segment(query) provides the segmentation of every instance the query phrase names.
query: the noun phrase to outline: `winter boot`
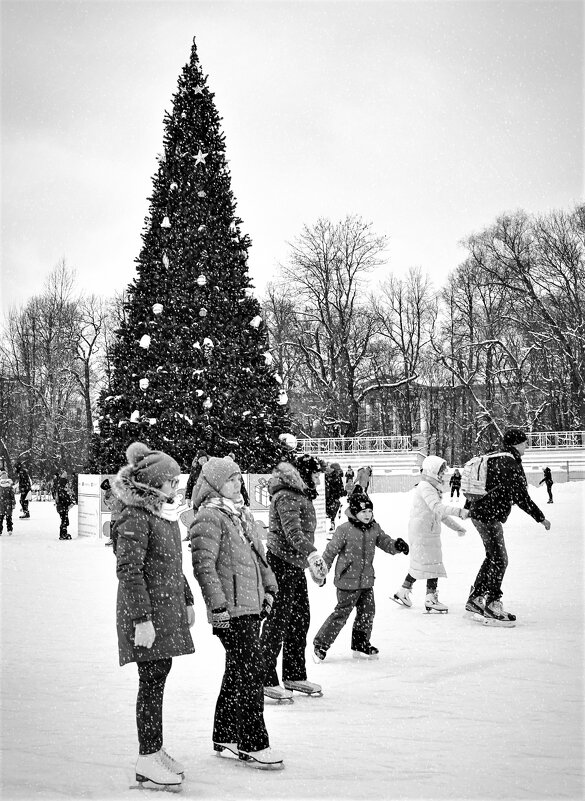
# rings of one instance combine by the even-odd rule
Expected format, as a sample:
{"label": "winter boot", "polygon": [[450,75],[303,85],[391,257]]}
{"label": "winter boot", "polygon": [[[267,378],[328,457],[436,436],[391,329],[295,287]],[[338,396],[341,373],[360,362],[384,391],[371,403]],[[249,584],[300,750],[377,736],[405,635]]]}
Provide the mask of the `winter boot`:
{"label": "winter boot", "polygon": [[425,608],[428,613],[448,613],[448,607],[444,604],[439,601],[438,597],[438,593],[436,592],[427,593],[425,600]]}
{"label": "winter boot", "polygon": [[284,768],[283,755],[276,751],[274,751],[270,747],[256,751],[245,751],[239,750],[239,759],[246,762],[250,767],[262,769],[280,769]]}
{"label": "winter boot", "polygon": [[172,772],[179,775],[184,775],[185,769],[183,765],[168,754],[163,747],[159,752],[160,759],[167,768]]}
{"label": "winter boot", "polygon": [[357,659],[378,660],[379,650],[369,642],[363,643],[365,644],[352,645],[352,657]]}
{"label": "winter boot", "polygon": [[313,661],[318,664],[324,661],[326,657],[327,651],[325,647],[320,644],[315,643],[314,646]]}
{"label": "winter boot", "polygon": [[291,690],[286,689],[279,685],[273,686],[264,686],[264,695],[267,697],[277,701],[285,701],[292,702],[292,696],[293,694]]}
{"label": "winter boot", "polygon": [[178,774],[172,772],[163,762],[159,751],[153,754],[139,756],[136,765],[136,781],[142,784],[149,781],[156,785],[167,786],[177,786],[181,785],[182,779]]}
{"label": "winter boot", "polygon": [[394,594],[392,599],[399,604],[404,606],[408,608],[412,607],[411,593],[411,589],[402,587],[394,593]]}

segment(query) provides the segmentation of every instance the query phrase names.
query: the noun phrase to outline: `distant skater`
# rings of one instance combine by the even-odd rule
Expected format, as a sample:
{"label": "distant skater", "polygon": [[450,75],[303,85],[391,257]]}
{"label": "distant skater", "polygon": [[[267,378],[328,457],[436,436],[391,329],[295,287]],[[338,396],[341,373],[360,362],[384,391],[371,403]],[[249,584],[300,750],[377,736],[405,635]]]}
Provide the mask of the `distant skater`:
{"label": "distant skater", "polygon": [[552,504],[553,500],[552,492],[553,480],[550,468],[546,466],[543,471],[544,475],[543,479],[539,482],[539,486],[540,484],[545,483],[548,494],[548,499],[547,503]]}

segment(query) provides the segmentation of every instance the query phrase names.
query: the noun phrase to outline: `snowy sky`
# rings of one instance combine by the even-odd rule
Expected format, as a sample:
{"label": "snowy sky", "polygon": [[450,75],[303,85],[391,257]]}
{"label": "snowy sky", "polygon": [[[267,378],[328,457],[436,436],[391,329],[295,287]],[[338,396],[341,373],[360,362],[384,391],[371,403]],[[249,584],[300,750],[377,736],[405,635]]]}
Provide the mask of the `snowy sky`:
{"label": "snowy sky", "polygon": [[180,71],[188,59],[193,35],[223,123],[238,212],[253,242],[249,261],[256,286],[262,290],[303,225],[324,216],[337,220],[352,212],[372,221],[377,232],[388,235],[388,268],[400,274],[418,264],[440,284],[462,258],[459,240],[491,223],[499,213],[520,208],[536,213],[574,205],[583,192],[583,5],[579,2],[480,1],[328,2],[196,2],[130,0],[114,2],[2,0],[2,309],[37,293],[46,275],[63,256],[86,290],[109,294],[124,288],[133,275],[158,152],[162,150],[163,112],[170,109]]}

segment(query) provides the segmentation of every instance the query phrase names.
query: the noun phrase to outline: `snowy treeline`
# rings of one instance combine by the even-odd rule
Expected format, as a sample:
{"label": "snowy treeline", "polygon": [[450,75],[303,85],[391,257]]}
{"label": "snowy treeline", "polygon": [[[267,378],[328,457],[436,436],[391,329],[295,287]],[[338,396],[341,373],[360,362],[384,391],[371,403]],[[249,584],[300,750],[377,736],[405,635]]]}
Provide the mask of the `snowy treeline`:
{"label": "snowy treeline", "polygon": [[478,439],[487,446],[503,424],[517,423],[535,430],[561,430],[581,428],[585,421],[585,205],[570,211],[556,211],[544,216],[531,216],[523,212],[500,216],[492,226],[466,239],[467,257],[449,276],[445,286],[436,288],[420,268],[412,268],[404,278],[394,276],[390,264],[377,287],[367,282],[373,270],[383,264],[385,241],[360,219],[352,216],[337,224],[325,219],[305,228],[291,247],[290,257],[277,281],[269,286],[265,305],[274,354],[300,428],[311,436],[351,436],[376,433],[406,435],[426,432],[427,443],[452,462],[470,453]]}

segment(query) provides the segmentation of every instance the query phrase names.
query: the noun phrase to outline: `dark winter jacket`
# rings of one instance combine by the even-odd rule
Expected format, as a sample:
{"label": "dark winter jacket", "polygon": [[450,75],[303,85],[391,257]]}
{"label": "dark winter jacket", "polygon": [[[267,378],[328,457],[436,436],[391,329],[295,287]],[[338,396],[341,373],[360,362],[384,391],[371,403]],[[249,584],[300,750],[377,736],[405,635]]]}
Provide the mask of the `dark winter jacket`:
{"label": "dark winter jacket", "polygon": [[0,516],[11,515],[15,505],[15,495],[13,483],[9,478],[0,479]]}
{"label": "dark winter jacket", "polygon": [[349,517],[349,521],[338,527],[323,554],[323,558],[329,569],[337,555],[334,583],[337,588],[345,590],[365,589],[373,587],[375,578],[373,563],[376,547],[380,548],[390,554],[396,554],[395,541],[381,529],[380,525],[374,519],[368,524],[363,524],[354,517],[348,509],[345,514]]}
{"label": "dark winter jacket", "polygon": [[[193,595],[182,570],[181,536],[178,521],[161,518],[163,498],[148,488],[136,486],[132,479],[131,467],[123,467],[112,481],[113,492],[125,505],[117,521],[117,576],[119,581],[116,616],[120,665],[135,661],[140,662],[172,657],[195,652],[188,623],[187,606],[193,605]],[[156,635],[153,646],[149,649],[134,646],[134,621],[152,620]]]}
{"label": "dark winter jacket", "polygon": [[449,481],[449,485],[454,489],[459,489],[461,486],[461,475],[459,471],[455,471],[452,475]]}
{"label": "dark winter jacket", "polygon": [[21,496],[25,497],[31,489],[32,485],[30,477],[26,469],[22,468],[17,472],[19,492]]}
{"label": "dark winter jacket", "polygon": [[341,470],[332,469],[331,471],[325,473],[326,512],[327,517],[334,519],[339,509],[341,497],[345,496],[346,492],[343,483],[343,474]]}
{"label": "dark winter jacket", "polygon": [[554,483],[551,472],[550,468],[546,467],[543,471],[544,475],[543,479],[539,482],[539,486],[540,484],[545,483],[547,487],[551,487]]}
{"label": "dark winter jacket", "polygon": [[527,489],[527,483],[523,468],[520,453],[513,447],[509,447],[509,455],[496,456],[488,460],[486,483],[486,495],[466,501],[465,508],[469,509],[470,517],[485,522],[490,522],[496,520],[503,523],[507,520],[513,505],[517,505],[537,522],[542,522],[546,517],[536,504],[531,499]]}
{"label": "dark winter jacket", "polygon": [[[211,622],[211,610],[225,607],[232,617],[260,614],[266,591],[276,594],[277,584],[275,577],[266,560],[265,552],[250,512],[244,508],[239,510],[219,501],[219,495],[210,489],[207,500],[203,500],[190,527],[192,561],[194,574],[200,586],[208,611],[208,617]],[[214,506],[213,498],[217,499],[222,506]]]}
{"label": "dark winter jacket", "polygon": [[307,557],[315,551],[314,538],[317,521],[315,510],[312,501],[308,496],[308,489],[297,470],[290,464],[283,462],[275,468],[268,482],[268,489],[271,497],[269,513],[269,528],[267,542],[267,550],[289,564],[303,569],[308,567]]}
{"label": "dark winter jacket", "polygon": [[73,497],[70,493],[66,481],[62,484],[59,484],[57,490],[55,498],[57,512],[60,514],[66,513],[74,503]]}

